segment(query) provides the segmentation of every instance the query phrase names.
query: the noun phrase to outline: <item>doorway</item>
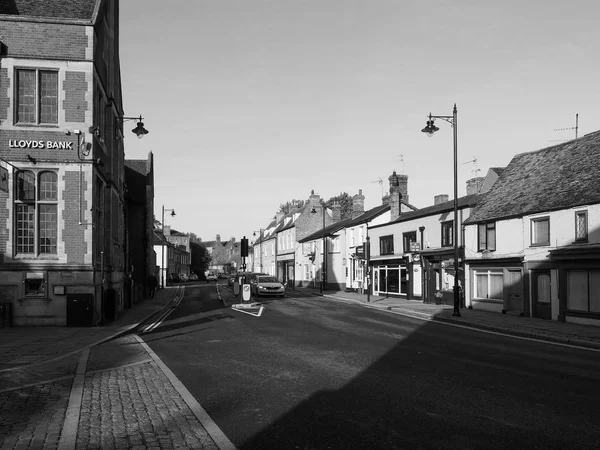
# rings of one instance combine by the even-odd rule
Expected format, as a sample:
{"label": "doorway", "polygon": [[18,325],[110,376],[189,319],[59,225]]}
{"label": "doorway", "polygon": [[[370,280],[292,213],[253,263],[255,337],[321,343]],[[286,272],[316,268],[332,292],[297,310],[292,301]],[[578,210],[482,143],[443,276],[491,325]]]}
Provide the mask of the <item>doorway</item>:
{"label": "doorway", "polygon": [[550,320],[551,318],[551,278],[549,270],[537,270],[531,272],[532,276],[532,315],[535,317]]}

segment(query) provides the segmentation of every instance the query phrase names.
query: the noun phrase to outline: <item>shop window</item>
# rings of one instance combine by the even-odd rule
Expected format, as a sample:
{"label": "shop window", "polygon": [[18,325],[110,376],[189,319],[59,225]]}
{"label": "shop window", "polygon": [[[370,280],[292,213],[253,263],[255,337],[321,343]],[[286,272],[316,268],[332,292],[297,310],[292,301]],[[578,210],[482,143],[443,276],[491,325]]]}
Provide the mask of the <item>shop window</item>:
{"label": "shop window", "polygon": [[496,233],[495,222],[489,222],[491,223],[478,224],[478,251],[496,251]]}
{"label": "shop window", "polygon": [[381,236],[380,239],[380,255],[389,255],[394,254],[393,235],[389,235],[387,236]]}
{"label": "shop window", "polygon": [[[57,254],[58,177],[56,173],[51,171],[44,171],[36,172],[27,170],[18,172],[15,178],[15,244],[16,254],[25,255]],[[36,189],[36,180],[38,184]]]}
{"label": "shop window", "polygon": [[572,270],[567,272],[567,309],[576,311],[600,313],[600,296],[597,295],[600,290],[600,270]]}
{"label": "shop window", "polygon": [[503,271],[499,270],[478,270],[474,272],[474,298],[479,299],[492,299],[502,301],[503,299]]}
{"label": "shop window", "polygon": [[587,211],[576,211],[575,214],[575,238],[576,242],[588,242],[588,228]]}
{"label": "shop window", "polygon": [[442,235],[441,237],[442,247],[452,247],[453,245],[454,225],[454,221],[446,221],[441,223],[441,231]]}
{"label": "shop window", "polygon": [[531,245],[533,246],[550,245],[550,233],[549,224],[550,220],[549,217],[531,219]]}
{"label": "shop window", "polygon": [[403,252],[406,253],[411,253],[411,243],[415,242],[416,244],[417,240],[417,236],[416,231],[412,231],[412,232],[403,233]]}
{"label": "shop window", "polygon": [[23,124],[58,124],[58,72],[54,71],[30,69],[17,69],[16,74],[16,113],[15,122]]}

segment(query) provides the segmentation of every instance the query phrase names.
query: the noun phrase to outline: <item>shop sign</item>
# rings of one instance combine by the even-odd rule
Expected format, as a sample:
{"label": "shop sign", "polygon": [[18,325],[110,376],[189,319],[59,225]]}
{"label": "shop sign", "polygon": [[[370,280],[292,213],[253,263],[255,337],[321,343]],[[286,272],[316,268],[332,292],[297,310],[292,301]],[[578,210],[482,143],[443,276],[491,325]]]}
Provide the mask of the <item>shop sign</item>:
{"label": "shop sign", "polygon": [[9,148],[37,149],[66,149],[73,150],[73,143],[68,141],[59,141],[25,140],[9,139],[8,144]]}
{"label": "shop sign", "polygon": [[355,255],[356,253],[357,258],[362,259],[364,259],[364,245],[359,245],[361,246],[357,246],[355,250],[356,250]]}
{"label": "shop sign", "polygon": [[413,252],[418,252],[421,250],[419,242],[411,241],[410,244],[410,251]]}

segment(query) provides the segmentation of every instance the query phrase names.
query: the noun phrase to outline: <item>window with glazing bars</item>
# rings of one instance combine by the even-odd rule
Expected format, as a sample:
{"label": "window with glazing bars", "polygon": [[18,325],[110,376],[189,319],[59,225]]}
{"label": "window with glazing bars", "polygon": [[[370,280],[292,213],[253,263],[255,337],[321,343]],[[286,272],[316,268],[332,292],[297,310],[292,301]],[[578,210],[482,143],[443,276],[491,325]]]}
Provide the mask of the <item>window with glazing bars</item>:
{"label": "window with glazing bars", "polygon": [[17,69],[16,74],[16,115],[15,122],[25,124],[58,124],[58,71],[30,69]]}
{"label": "window with glazing bars", "polygon": [[[38,173],[31,171],[19,171],[16,176],[15,203],[15,246],[17,254],[57,254],[57,216],[58,185],[57,173],[50,171],[42,171]],[[38,181],[38,189],[36,193],[36,176]]]}
{"label": "window with glazing bars", "polygon": [[575,214],[575,238],[576,242],[586,242],[588,239],[588,228],[587,211],[577,211]]}

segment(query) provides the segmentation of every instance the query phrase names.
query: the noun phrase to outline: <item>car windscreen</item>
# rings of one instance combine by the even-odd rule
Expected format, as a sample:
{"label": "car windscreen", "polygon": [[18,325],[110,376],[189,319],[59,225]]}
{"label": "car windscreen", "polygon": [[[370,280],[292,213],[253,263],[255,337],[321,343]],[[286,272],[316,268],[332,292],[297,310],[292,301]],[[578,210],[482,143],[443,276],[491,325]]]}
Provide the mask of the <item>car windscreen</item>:
{"label": "car windscreen", "polygon": [[262,277],[258,277],[258,281],[262,282],[275,283],[279,282],[275,277],[267,276],[260,276]]}

